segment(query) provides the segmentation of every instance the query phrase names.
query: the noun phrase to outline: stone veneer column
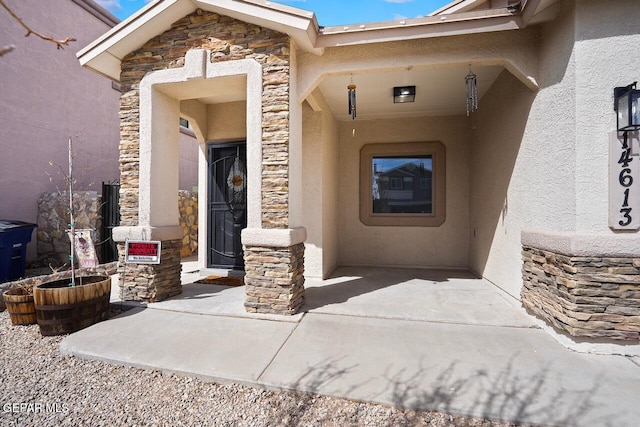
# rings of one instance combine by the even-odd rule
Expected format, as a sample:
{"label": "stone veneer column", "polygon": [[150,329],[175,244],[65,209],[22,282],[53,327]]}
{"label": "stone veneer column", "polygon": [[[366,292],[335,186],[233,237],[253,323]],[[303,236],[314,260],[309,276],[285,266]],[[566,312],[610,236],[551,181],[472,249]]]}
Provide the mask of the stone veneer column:
{"label": "stone veneer column", "polygon": [[633,236],[578,236],[562,233],[523,232],[522,268],[523,286],[521,293],[522,304],[529,311],[549,324],[573,337],[604,338],[627,342],[640,340],[640,253],[638,239]]}
{"label": "stone veneer column", "polygon": [[123,300],[130,301],[157,302],[181,293],[181,275],[180,252],[182,248],[182,239],[161,241],[161,264],[124,264],[125,243],[118,243],[118,249],[119,255],[118,268],[120,291],[120,296]]}
{"label": "stone veneer column", "polygon": [[[141,172],[140,153],[141,82],[150,73],[184,67],[187,53],[194,50],[205,50],[211,53],[207,59],[209,64],[250,59],[261,66],[262,88],[262,117],[258,119],[262,129],[261,147],[260,196],[261,202],[259,224],[250,224],[249,227],[272,227],[287,232],[289,211],[288,200],[290,61],[291,42],[288,35],[199,9],[193,13],[173,23],[168,30],[150,40],[122,59],[121,84],[123,91],[120,104],[121,137],[120,152],[121,187],[120,193],[122,224],[118,233],[114,229],[114,240],[123,241],[127,238],[162,240],[164,263],[160,266],[120,265],[121,281],[127,299],[160,300],[179,290],[179,247],[173,243],[183,237],[179,227],[175,231],[169,227],[153,227],[154,221],[148,223],[141,215],[140,200],[147,195],[140,193]],[[300,246],[292,248],[303,241],[292,243],[288,246],[270,245],[268,239],[264,242],[259,240],[246,246],[250,254],[262,250],[256,248],[271,248],[281,262],[264,272],[253,262],[247,273],[250,284],[254,277],[274,278],[273,283],[283,287],[281,279],[288,278],[292,269],[300,270],[300,274],[291,276],[293,296],[288,303],[293,311],[298,308],[301,300],[301,262],[295,267],[286,264],[286,260],[302,259]]]}
{"label": "stone veneer column", "polygon": [[244,229],[242,235],[245,264],[245,290],[246,294],[245,307],[248,312],[268,314],[292,315],[298,312],[304,301],[304,240],[306,240],[306,231],[303,227],[294,229]]}

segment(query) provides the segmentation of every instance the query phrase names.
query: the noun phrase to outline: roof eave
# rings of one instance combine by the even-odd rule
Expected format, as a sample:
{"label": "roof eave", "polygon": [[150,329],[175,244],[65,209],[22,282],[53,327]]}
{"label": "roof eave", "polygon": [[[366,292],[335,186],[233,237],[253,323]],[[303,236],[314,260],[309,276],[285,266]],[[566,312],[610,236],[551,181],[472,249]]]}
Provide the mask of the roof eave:
{"label": "roof eave", "polygon": [[312,12],[263,0],[218,0],[214,1],[208,0],[193,0],[201,9],[222,14],[238,20],[285,33],[294,39],[296,46],[306,51],[316,54],[322,54],[323,49],[316,47],[319,29],[315,14]]}
{"label": "roof eave", "polygon": [[[155,0],[144,7],[78,52],[76,55],[82,66],[89,68],[116,81],[120,78],[120,62],[126,54],[135,50],[148,40],[168,29],[175,20],[173,16],[178,14],[187,15],[196,9],[192,2],[188,0]],[[137,40],[144,38],[143,42]],[[150,36],[145,38],[146,34]]]}
{"label": "roof eave", "polygon": [[169,29],[172,23],[200,8],[287,34],[292,38],[299,49],[319,55],[328,47],[333,47],[423,38],[427,38],[519,29],[526,27],[541,4],[541,0],[529,0],[520,8],[501,8],[411,19],[335,27],[319,28],[314,13],[261,0],[155,0],[135,14],[80,51],[77,56],[81,64],[116,81],[120,79],[120,65],[124,56],[142,46],[145,42]]}
{"label": "roof eave", "polygon": [[324,28],[317,44],[324,48],[359,44],[383,42],[421,38],[427,38],[519,29],[523,27],[520,15],[507,8],[462,13],[453,15],[419,18],[358,25]]}
{"label": "roof eave", "polygon": [[323,49],[316,46],[319,29],[314,13],[279,5],[260,0],[178,0],[155,0],[78,52],[77,57],[82,65],[116,81],[120,80],[120,65],[124,56],[142,46],[145,42],[169,29],[172,23],[200,8],[285,33],[291,36],[298,47],[316,54],[321,54]]}

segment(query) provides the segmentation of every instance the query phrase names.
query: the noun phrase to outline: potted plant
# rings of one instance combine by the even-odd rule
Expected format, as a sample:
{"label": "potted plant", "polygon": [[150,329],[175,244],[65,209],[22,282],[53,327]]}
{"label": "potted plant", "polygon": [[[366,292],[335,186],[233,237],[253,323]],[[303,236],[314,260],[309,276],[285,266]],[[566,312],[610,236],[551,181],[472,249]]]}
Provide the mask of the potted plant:
{"label": "potted plant", "polygon": [[41,283],[33,286],[33,297],[37,321],[42,335],[57,335],[75,332],[107,318],[108,314],[111,285],[111,280],[109,276],[85,276],[81,274],[76,274],[76,253],[75,246],[76,234],[74,220],[73,189],[74,180],[73,175],[73,152],[72,139],[69,138],[69,150],[68,173],[63,172],[63,176],[68,186],[69,206],[69,234],[71,242],[70,257],[70,277]]}

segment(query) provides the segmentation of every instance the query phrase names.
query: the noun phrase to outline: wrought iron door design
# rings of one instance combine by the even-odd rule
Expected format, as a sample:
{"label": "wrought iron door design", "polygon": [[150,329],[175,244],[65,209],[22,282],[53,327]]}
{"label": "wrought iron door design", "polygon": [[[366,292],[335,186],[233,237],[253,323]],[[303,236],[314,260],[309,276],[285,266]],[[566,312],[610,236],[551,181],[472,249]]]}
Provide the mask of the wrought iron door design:
{"label": "wrought iron door design", "polygon": [[207,245],[208,255],[208,267],[244,269],[244,263],[241,239],[241,229],[246,228],[247,219],[246,143],[231,143],[229,144],[209,144],[208,149],[209,180],[208,201],[208,226],[209,232]]}

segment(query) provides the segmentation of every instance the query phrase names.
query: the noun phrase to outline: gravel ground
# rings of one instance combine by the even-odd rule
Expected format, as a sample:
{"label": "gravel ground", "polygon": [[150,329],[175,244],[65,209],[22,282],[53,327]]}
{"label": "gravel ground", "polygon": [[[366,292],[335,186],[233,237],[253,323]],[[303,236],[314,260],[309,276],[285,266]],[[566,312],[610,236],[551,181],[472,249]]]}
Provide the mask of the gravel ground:
{"label": "gravel ground", "polygon": [[166,426],[375,426],[513,426],[513,424],[453,416],[436,412],[418,412],[316,395],[264,390],[233,384],[206,383],[194,378],[118,366],[61,355],[59,351],[59,343],[63,337],[41,337],[37,325],[13,327],[5,310],[0,313],[0,426],[141,426],[145,425]]}

